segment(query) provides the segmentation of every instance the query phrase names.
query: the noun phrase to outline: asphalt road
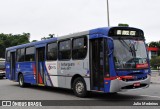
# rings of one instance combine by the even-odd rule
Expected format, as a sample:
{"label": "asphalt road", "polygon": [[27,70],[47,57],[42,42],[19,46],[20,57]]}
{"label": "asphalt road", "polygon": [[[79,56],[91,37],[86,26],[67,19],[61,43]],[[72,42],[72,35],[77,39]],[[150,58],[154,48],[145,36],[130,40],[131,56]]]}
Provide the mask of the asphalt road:
{"label": "asphalt road", "polygon": [[[106,108],[117,109],[116,102],[117,99],[119,103],[124,100],[125,102],[130,100],[134,101],[133,100],[137,101],[138,100],[160,100],[160,84],[151,84],[149,88],[145,89],[128,91],[126,92],[119,92],[118,94],[114,95],[99,93],[91,93],[89,97],[87,98],[79,98],[75,96],[71,90],[57,88],[45,87],[35,86],[31,86],[24,88],[19,87],[18,83],[16,82],[10,81],[6,79],[0,79],[0,100],[74,100],[72,101],[79,100],[96,100],[97,104],[98,102],[102,102],[98,100],[105,100],[104,102],[113,104],[115,106],[77,106],[76,109],[89,109],[97,109]],[[160,107],[154,106],[151,107],[147,106],[118,106],[118,109],[120,108],[121,109],[140,109],[138,108],[144,109],[148,108],[157,109],[155,108],[159,109]],[[53,109],[53,107],[24,107],[22,108],[31,109],[40,109],[49,108]],[[54,108],[64,109],[68,108],[71,109],[75,109],[74,107],[70,106],[55,106]],[[12,109],[20,109],[23,107],[12,107]],[[7,107],[0,107],[0,109],[3,108],[9,108]]]}

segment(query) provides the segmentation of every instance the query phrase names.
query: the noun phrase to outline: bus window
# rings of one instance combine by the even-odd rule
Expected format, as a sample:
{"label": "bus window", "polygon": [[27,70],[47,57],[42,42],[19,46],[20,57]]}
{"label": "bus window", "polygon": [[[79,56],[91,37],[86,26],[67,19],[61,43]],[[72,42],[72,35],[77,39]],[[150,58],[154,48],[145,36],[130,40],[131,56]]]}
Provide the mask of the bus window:
{"label": "bus window", "polygon": [[82,38],[77,38],[73,39],[72,48],[72,58],[75,59],[84,59],[86,57],[87,51],[87,37],[80,37]]}
{"label": "bus window", "polygon": [[7,51],[6,60],[8,62],[10,62],[10,51]]}
{"label": "bus window", "polygon": [[58,54],[59,60],[66,60],[71,58],[71,40],[67,40],[59,42],[59,53]]}
{"label": "bus window", "polygon": [[25,61],[34,61],[35,59],[35,54],[34,47],[30,47],[26,48],[26,50]]}
{"label": "bus window", "polygon": [[47,49],[47,60],[57,60],[57,43],[55,42],[56,43],[52,43],[48,44]]}
{"label": "bus window", "polygon": [[22,49],[18,49],[17,52],[17,62],[22,62],[26,59],[24,58],[25,56],[25,49],[24,48]]}

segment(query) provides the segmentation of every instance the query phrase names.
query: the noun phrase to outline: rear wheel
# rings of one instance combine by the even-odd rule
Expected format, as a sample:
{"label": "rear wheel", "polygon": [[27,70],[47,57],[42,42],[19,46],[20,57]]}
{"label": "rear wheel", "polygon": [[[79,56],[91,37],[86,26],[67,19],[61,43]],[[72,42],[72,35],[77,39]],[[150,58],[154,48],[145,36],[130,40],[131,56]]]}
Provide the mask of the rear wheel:
{"label": "rear wheel", "polygon": [[113,95],[117,95],[119,93],[115,92],[111,92],[108,94]]}
{"label": "rear wheel", "polygon": [[73,83],[73,90],[75,95],[79,97],[86,97],[87,95],[87,91],[85,81],[84,82],[83,78],[79,77],[75,79]]}
{"label": "rear wheel", "polygon": [[24,79],[23,74],[20,74],[19,77],[19,86],[21,87],[25,87],[26,85],[26,83],[24,83]]}

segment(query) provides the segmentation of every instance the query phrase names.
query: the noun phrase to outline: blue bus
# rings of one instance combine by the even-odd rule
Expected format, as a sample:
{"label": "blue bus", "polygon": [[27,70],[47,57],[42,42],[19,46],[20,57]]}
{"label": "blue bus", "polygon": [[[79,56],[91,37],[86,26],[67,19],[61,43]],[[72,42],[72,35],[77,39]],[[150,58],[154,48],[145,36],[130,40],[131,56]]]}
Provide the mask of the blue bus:
{"label": "blue bus", "polygon": [[127,90],[136,89],[141,89],[149,87],[150,81],[150,77],[151,73],[150,68],[148,54],[146,47],[144,34],[142,30],[137,28],[129,27],[103,27],[81,32],[63,36],[40,41],[6,48],[6,78],[13,81],[19,82],[20,87],[24,87],[29,84],[43,86],[57,87],[64,88],[73,89],[74,94],[79,97],[85,97],[89,91],[93,91],[107,93],[114,93]]}

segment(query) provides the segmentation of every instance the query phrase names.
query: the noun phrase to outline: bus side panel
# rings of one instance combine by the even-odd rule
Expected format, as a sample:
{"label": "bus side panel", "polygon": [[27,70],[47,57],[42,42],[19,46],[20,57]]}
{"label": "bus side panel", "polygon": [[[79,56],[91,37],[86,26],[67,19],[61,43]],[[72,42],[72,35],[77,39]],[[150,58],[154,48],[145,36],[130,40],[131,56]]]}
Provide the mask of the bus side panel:
{"label": "bus side panel", "polygon": [[71,81],[73,76],[78,74],[79,75],[83,77],[85,81],[87,86],[87,90],[90,90],[90,80],[89,76],[90,77],[89,67],[88,54],[85,59],[81,60],[77,60],[63,61],[46,61],[45,63],[46,67],[46,71],[49,76],[49,78],[51,82],[54,87],[71,88]]}
{"label": "bus side panel", "polygon": [[11,78],[10,73],[10,62],[6,62],[6,66],[5,64],[6,70],[6,74],[5,75],[7,79],[11,79],[10,76]]}
{"label": "bus side panel", "polygon": [[48,79],[47,78],[46,85],[49,86],[59,87],[58,84],[58,79],[59,77],[57,73],[57,61],[46,61],[45,63],[46,71],[47,72],[45,72]]}
{"label": "bus side panel", "polygon": [[53,86],[53,85],[51,81],[51,77],[50,79],[49,72],[48,73],[49,69],[52,69],[52,66],[48,66],[48,69],[46,63],[48,62],[44,62],[43,64],[44,68],[44,82],[45,86]]}
{"label": "bus side panel", "polygon": [[63,61],[59,61],[58,64],[58,70],[57,68],[58,74],[57,73],[58,77],[58,87],[69,88],[71,88],[71,81],[73,76],[75,75],[79,75],[84,78],[85,81],[87,86],[87,89],[90,90],[90,80],[89,76],[90,78],[89,71],[89,67],[88,63],[89,65],[88,59],[83,59],[85,60],[79,60]]}
{"label": "bus side panel", "polygon": [[34,71],[35,67],[34,69],[35,65],[35,62],[21,62],[23,63],[20,62],[16,64],[16,79],[18,82],[18,74],[21,72],[23,74],[24,78],[24,82],[27,83],[36,84],[36,72]]}

